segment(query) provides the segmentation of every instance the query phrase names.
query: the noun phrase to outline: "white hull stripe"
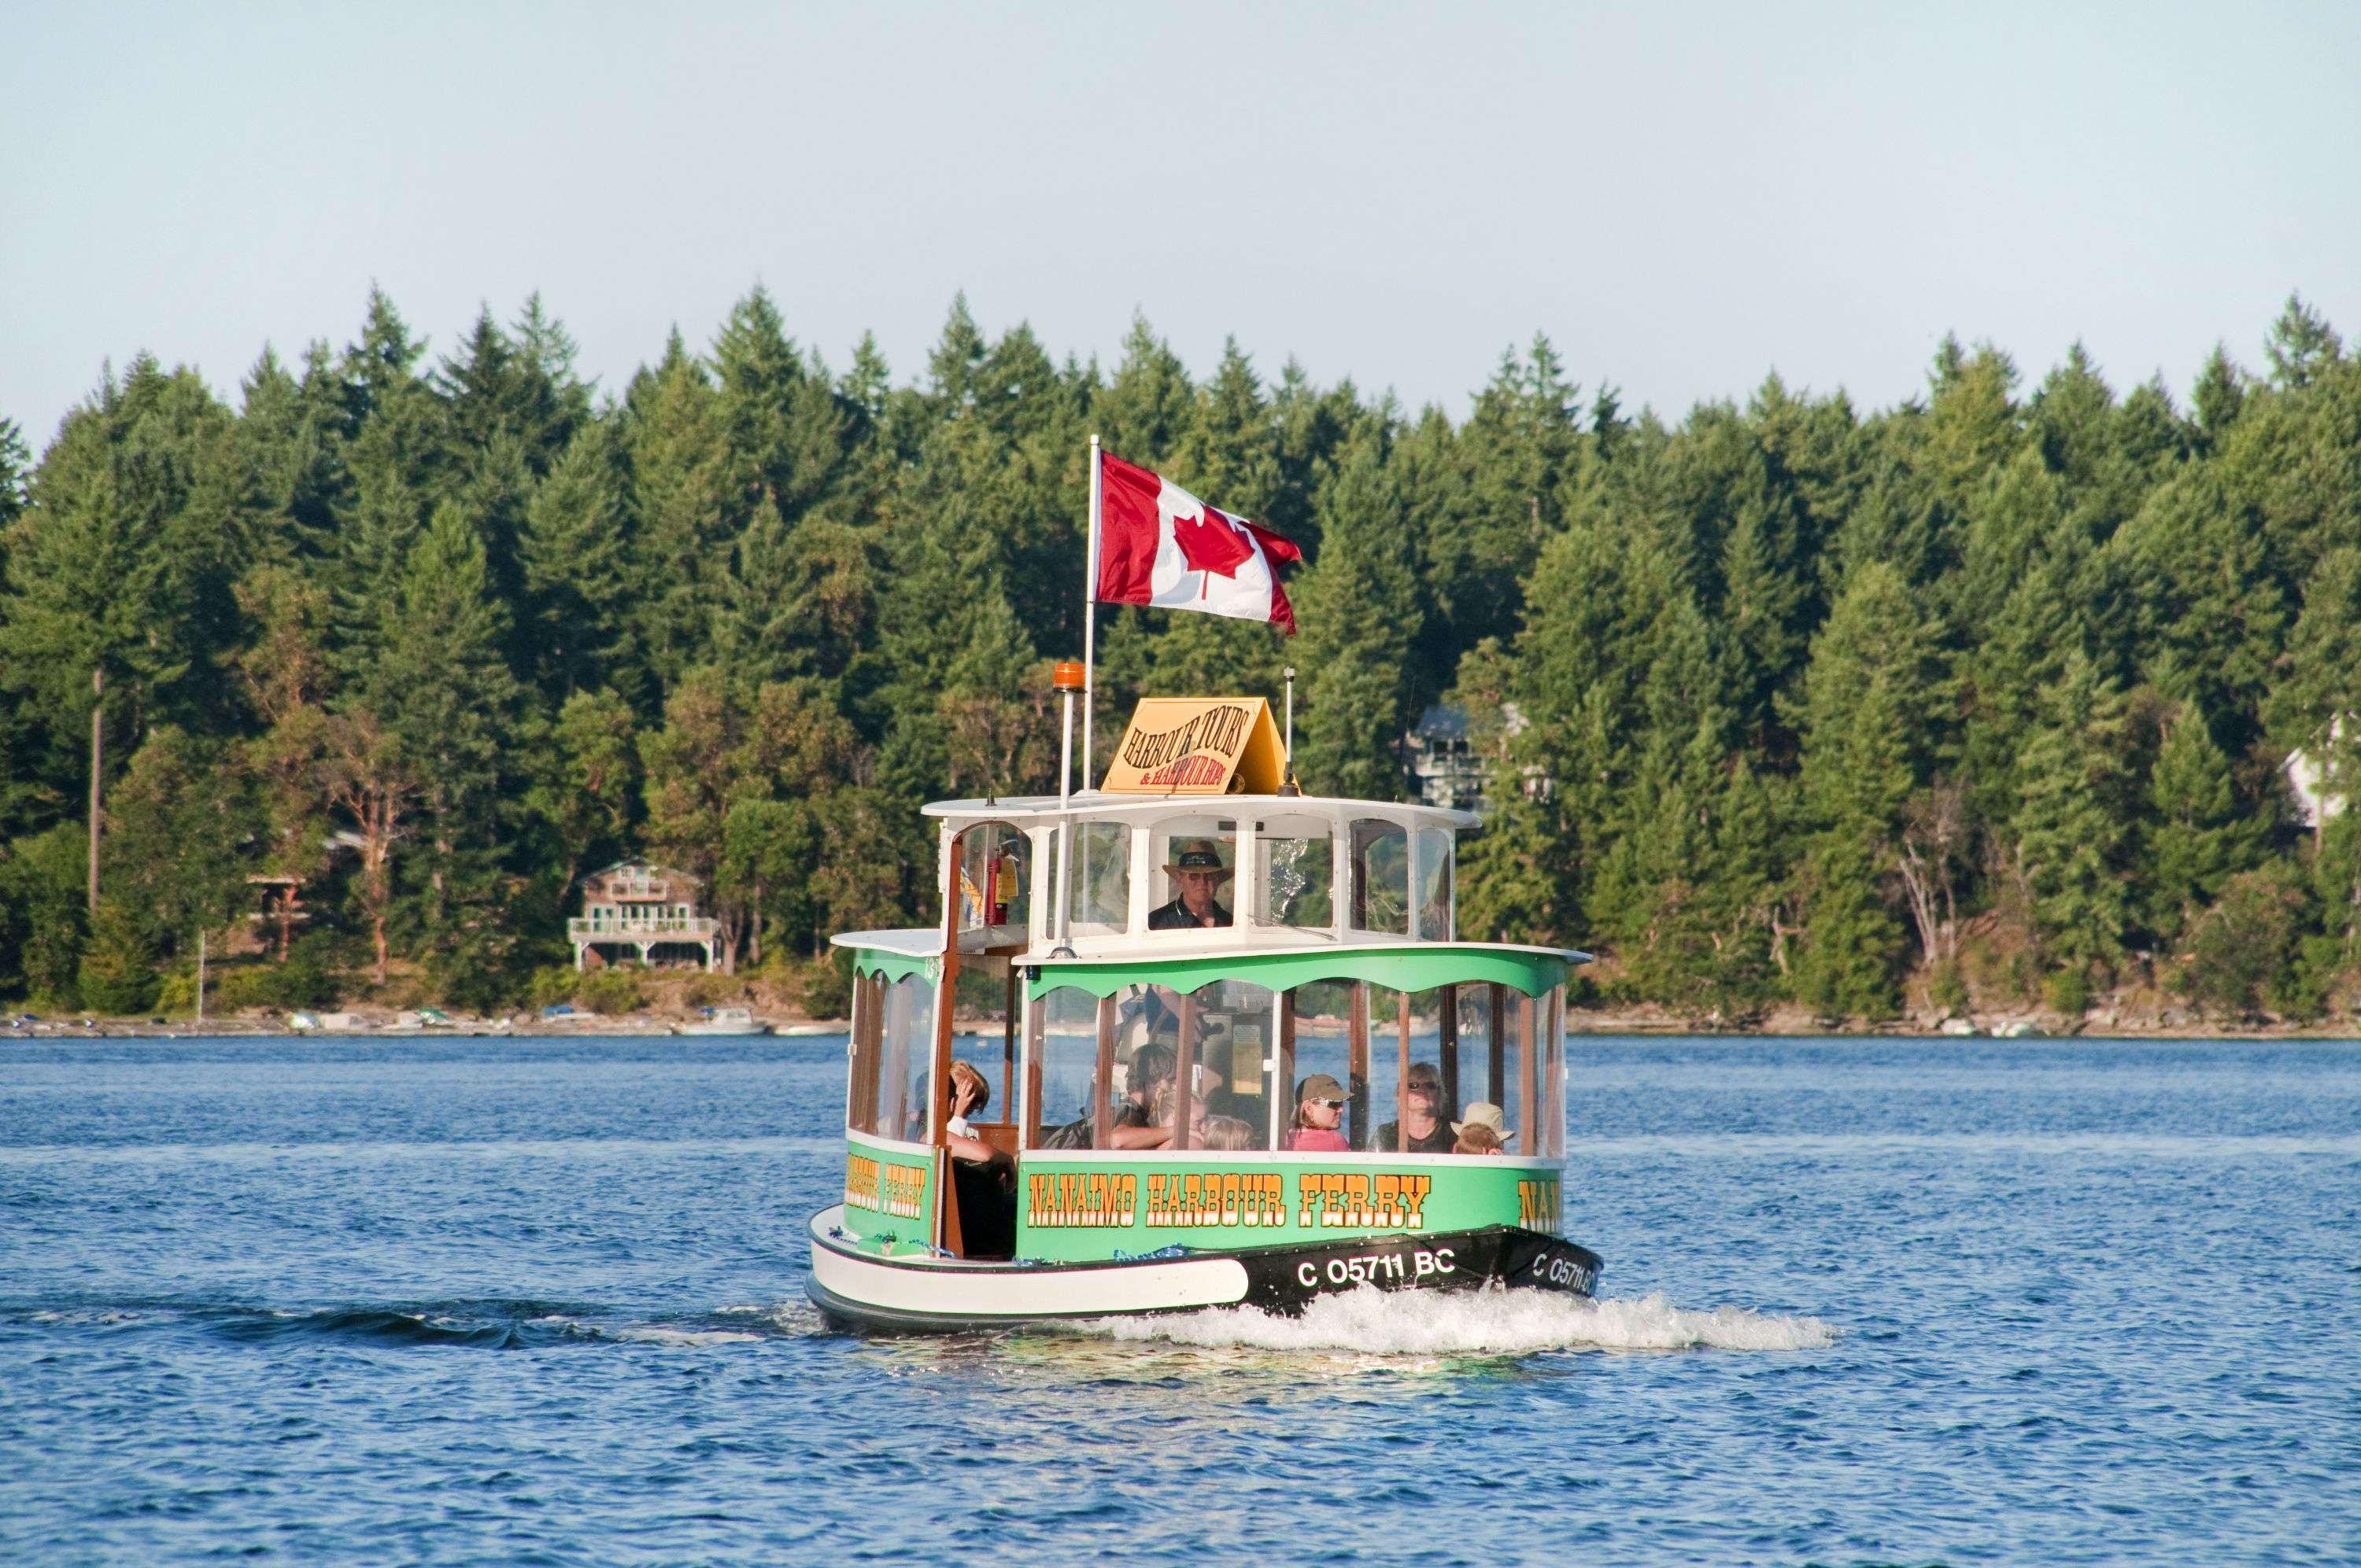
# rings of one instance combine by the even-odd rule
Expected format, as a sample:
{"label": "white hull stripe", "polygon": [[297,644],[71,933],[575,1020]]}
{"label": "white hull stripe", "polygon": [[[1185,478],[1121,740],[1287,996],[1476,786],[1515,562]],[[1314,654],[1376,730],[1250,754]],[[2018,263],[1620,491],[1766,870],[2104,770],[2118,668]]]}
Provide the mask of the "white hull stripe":
{"label": "white hull stripe", "polygon": [[970,1320],[1087,1316],[1232,1305],[1244,1299],[1249,1284],[1246,1269],[1235,1257],[1211,1257],[1100,1266],[1043,1265],[1035,1268],[972,1265],[934,1258],[877,1259],[840,1252],[824,1241],[827,1230],[841,1223],[841,1209],[830,1209],[813,1218],[812,1271],[816,1282],[831,1296],[889,1311]]}

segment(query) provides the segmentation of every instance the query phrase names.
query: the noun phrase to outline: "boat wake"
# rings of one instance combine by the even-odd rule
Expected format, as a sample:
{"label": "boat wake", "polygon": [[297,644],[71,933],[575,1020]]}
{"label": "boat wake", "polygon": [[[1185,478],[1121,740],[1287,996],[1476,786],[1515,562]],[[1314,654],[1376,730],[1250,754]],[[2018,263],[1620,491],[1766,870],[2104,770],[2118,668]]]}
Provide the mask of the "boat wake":
{"label": "boat wake", "polygon": [[1101,1320],[1091,1329],[1119,1339],[1165,1342],[1191,1346],[1349,1352],[1358,1355],[1519,1354],[1554,1351],[1795,1351],[1827,1347],[1838,1337],[1835,1327],[1817,1318],[1766,1314],[1731,1306],[1701,1311],[1676,1307],[1659,1293],[1635,1299],[1590,1299],[1525,1290],[1447,1293],[1361,1289],[1318,1299],[1298,1318],[1277,1317],[1251,1308],[1224,1308],[1158,1318]]}

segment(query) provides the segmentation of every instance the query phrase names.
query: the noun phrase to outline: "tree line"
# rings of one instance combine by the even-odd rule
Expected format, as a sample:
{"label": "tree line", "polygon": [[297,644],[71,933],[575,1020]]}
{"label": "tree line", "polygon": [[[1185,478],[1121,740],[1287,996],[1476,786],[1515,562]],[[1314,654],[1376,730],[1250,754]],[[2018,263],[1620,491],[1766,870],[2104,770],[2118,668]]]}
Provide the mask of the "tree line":
{"label": "tree line", "polygon": [[511,1004],[566,958],[563,925],[580,873],[637,852],[703,877],[730,965],[818,953],[829,931],[931,918],[934,846],[916,807],[945,794],[1053,788],[1057,717],[1045,664],[1080,648],[1087,436],[1300,542],[1297,640],[1212,617],[1102,610],[1100,725],[1144,694],[1278,691],[1283,665],[1299,668],[1297,764],[1308,789],[1391,799],[1408,792],[1401,737],[1430,702],[1458,703],[1488,773],[1492,819],[1462,850],[1462,934],[1593,947],[1610,994],[1734,1021],[1791,1001],[1833,1019],[2090,997],[2125,985],[2233,1015],[2350,1010],[2361,987],[2361,811],[2306,824],[2285,773],[2299,752],[2334,803],[2361,774],[2361,359],[2300,299],[2289,302],[2253,370],[2215,347],[2182,408],[2155,380],[2119,394],[2079,348],[2030,388],[1998,347],[1944,342],[1921,396],[1877,412],[1767,379],[1744,400],[1700,404],[1676,426],[1573,380],[1546,338],[1506,355],[1464,421],[1256,365],[1234,342],[1202,380],[1141,321],[1113,367],[1051,353],[1023,325],[990,339],[957,302],[921,376],[899,384],[870,339],[834,371],[757,288],[697,352],[678,334],[615,396],[584,382],[569,335],[535,298],[505,325],[489,310],[438,356],[373,290],[356,342],[258,358],[230,407],[192,370],[138,356],[67,416],[37,462],[16,425],[0,420],[0,991],[57,1006],[141,1011],[183,977],[197,938],[245,920],[254,873],[301,877],[316,914],[304,960],[356,995],[403,975],[455,1004]]}

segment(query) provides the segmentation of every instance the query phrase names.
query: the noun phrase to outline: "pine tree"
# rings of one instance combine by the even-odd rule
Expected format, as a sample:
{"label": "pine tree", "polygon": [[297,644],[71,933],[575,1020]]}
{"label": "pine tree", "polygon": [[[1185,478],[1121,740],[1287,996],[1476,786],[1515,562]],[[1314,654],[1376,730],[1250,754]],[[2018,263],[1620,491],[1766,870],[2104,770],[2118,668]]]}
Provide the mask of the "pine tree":
{"label": "pine tree", "polygon": [[546,701],[562,701],[573,695],[608,685],[639,693],[648,676],[636,632],[635,595],[639,587],[627,456],[619,433],[609,421],[584,423],[546,478],[534,489],[525,513],[520,554],[524,592],[518,636],[533,685]]}
{"label": "pine tree", "polygon": [[2030,894],[2037,929],[2048,951],[2075,971],[2114,965],[2121,957],[2133,914],[2128,871],[2136,781],[2130,773],[2124,696],[2080,652],[2069,655],[2057,683],[2038,698],[2037,726],[2025,745],[2022,799],[2009,824],[2017,872]]}
{"label": "pine tree", "polygon": [[1387,446],[1382,429],[1366,429],[1342,454],[1339,471],[1320,495],[1322,555],[1301,582],[1298,619],[1302,633],[1289,654],[1304,674],[1297,760],[1298,774],[1312,792],[1378,800],[1398,798],[1405,786],[1400,745],[1412,720],[1410,655],[1421,634],[1417,587],[1400,499],[1387,463]]}
{"label": "pine tree", "polygon": [[662,363],[634,392],[629,434],[640,583],[631,630],[659,684],[667,687],[708,653],[712,587],[732,524],[729,462],[717,395],[703,366],[687,353],[675,331]]}
{"label": "pine tree", "polygon": [[2180,932],[2193,913],[2213,903],[2230,878],[2259,864],[2267,846],[2268,824],[2245,808],[2237,797],[2228,759],[2213,740],[2200,709],[2186,705],[2168,724],[2148,784],[2148,805],[2155,821],[2147,836],[2144,884],[2156,927],[2169,934]]}

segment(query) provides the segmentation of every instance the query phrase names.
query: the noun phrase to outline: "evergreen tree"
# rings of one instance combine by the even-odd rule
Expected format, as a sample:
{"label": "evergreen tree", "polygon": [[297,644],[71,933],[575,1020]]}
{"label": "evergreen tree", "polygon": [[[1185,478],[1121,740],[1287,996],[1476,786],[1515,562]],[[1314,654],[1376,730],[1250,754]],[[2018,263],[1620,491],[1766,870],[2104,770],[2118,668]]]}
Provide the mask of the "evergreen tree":
{"label": "evergreen tree", "polygon": [[2131,807],[2137,781],[2130,771],[2124,696],[2085,655],[2070,654],[2056,685],[2040,695],[2037,725],[2026,744],[2022,799],[2009,824],[2017,872],[2030,896],[2038,932],[2049,954],[2075,971],[2111,967],[2120,959],[2132,922],[2132,893],[2127,873],[2135,814]]}
{"label": "evergreen tree", "polygon": [[1304,631],[1290,652],[1304,674],[1297,760],[1298,773],[1312,792],[1375,799],[1399,798],[1404,787],[1400,740],[1414,719],[1409,656],[1421,632],[1416,579],[1399,491],[1391,480],[1382,431],[1368,428],[1344,452],[1338,473],[1321,494],[1322,555],[1301,582],[1298,619]]}
{"label": "evergreen tree", "polygon": [[596,420],[584,424],[527,505],[521,552],[523,595],[519,638],[533,684],[544,701],[562,702],[576,694],[610,685],[624,691],[639,691],[648,674],[638,638],[635,596],[640,585],[631,510],[631,478],[625,449],[613,423]]}

